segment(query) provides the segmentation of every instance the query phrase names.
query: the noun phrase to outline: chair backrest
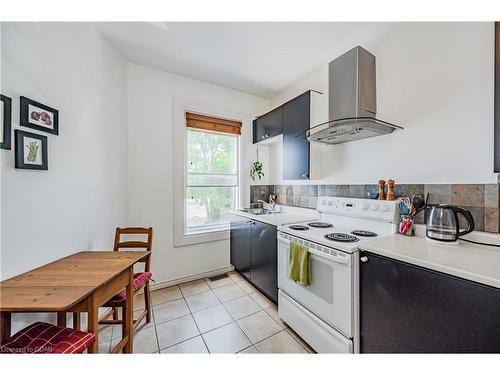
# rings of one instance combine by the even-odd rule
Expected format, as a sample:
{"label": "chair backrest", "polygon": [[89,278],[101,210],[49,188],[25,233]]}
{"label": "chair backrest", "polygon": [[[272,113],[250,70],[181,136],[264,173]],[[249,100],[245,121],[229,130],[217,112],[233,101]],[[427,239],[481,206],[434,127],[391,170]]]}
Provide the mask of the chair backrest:
{"label": "chair backrest", "polygon": [[[145,250],[151,252],[152,250],[152,246],[153,230],[151,227],[147,228],[137,227],[127,227],[123,228],[117,227],[115,234],[114,251],[118,251],[121,249],[136,249]],[[133,240],[127,241],[121,241],[121,235],[146,235],[146,241]],[[145,271],[150,272],[150,256],[148,256],[145,261]]]}

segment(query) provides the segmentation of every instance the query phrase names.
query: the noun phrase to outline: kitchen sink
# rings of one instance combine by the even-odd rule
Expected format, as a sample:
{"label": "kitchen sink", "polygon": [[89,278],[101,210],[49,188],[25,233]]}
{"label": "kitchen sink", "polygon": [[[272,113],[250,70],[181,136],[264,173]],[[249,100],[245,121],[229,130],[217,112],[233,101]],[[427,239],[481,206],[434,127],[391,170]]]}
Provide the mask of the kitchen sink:
{"label": "kitchen sink", "polygon": [[239,211],[252,214],[255,215],[263,215],[280,213],[279,211],[271,210],[260,208],[243,208],[245,209],[240,209]]}

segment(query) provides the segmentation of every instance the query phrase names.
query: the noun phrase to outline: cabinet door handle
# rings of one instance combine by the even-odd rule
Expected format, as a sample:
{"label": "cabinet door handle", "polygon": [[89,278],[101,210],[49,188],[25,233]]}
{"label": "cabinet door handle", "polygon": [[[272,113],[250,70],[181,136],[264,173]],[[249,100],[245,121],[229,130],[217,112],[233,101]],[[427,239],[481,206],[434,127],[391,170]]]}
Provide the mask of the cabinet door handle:
{"label": "cabinet door handle", "polygon": [[364,263],[368,262],[368,260],[369,260],[367,256],[362,256],[360,259],[360,261]]}

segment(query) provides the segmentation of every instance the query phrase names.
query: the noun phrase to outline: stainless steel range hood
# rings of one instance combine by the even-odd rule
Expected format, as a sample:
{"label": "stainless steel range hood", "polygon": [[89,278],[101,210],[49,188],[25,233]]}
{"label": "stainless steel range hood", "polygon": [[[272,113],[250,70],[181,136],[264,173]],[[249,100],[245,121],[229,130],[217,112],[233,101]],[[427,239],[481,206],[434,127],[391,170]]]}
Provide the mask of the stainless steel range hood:
{"label": "stainless steel range hood", "polygon": [[391,133],[397,129],[403,129],[402,127],[380,120],[376,118],[376,73],[375,56],[363,48],[358,46],[329,63],[329,121],[313,126],[306,134],[308,141],[314,141],[332,144],[337,144]]}

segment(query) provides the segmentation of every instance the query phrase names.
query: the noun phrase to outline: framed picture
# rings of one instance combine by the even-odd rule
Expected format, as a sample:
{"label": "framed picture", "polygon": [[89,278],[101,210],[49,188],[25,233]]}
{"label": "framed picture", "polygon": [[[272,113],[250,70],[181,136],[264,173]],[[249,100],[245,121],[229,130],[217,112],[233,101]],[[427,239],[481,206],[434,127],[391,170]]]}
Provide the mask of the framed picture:
{"label": "framed picture", "polygon": [[40,135],[19,130],[15,130],[15,167],[21,169],[27,169],[48,170],[48,161],[47,138],[46,136]]}
{"label": "framed picture", "polygon": [[12,99],[3,95],[0,95],[0,148],[11,150],[11,127],[12,105]]}
{"label": "framed picture", "polygon": [[20,125],[41,131],[53,134],[58,135],[59,131],[58,117],[58,110],[52,108],[40,103],[34,101],[22,96],[20,98]]}

